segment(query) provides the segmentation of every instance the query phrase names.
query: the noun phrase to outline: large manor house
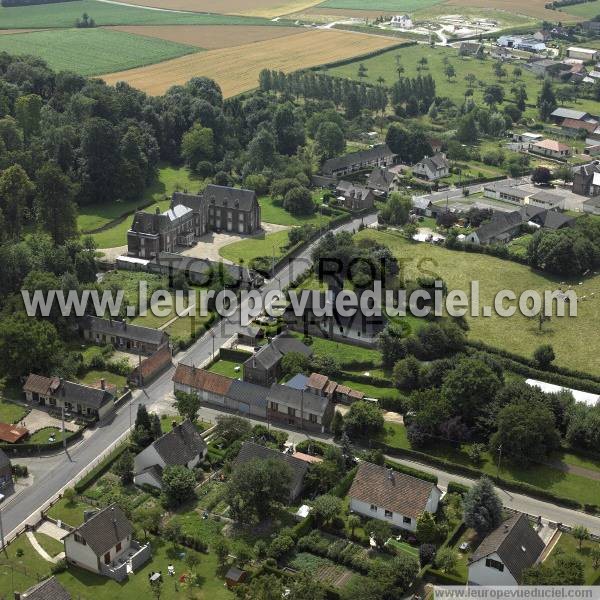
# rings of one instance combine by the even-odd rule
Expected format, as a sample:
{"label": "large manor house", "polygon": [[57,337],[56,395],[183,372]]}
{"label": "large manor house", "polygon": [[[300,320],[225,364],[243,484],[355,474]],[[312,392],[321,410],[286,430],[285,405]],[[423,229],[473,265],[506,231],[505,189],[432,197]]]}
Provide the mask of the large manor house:
{"label": "large manor house", "polygon": [[152,260],[162,252],[174,252],[179,248],[192,245],[203,235],[209,232],[225,232],[235,234],[252,234],[257,232],[261,225],[260,206],[255,192],[251,190],[220,186],[210,184],[201,194],[194,194],[175,192],[172,198],[170,208],[162,213],[157,209],[156,213],[137,211],[128,234],[128,255]]}

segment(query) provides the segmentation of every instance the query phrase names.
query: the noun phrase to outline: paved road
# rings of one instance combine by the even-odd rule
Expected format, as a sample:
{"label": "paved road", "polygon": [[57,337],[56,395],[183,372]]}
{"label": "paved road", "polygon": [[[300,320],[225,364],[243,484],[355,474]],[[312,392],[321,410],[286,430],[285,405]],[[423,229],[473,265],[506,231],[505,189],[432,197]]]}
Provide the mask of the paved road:
{"label": "paved road", "polygon": [[[132,401],[120,408],[110,422],[97,428],[85,443],[79,444],[70,449],[67,456],[61,454],[54,460],[48,460],[48,471],[42,475],[30,486],[12,498],[7,498],[0,511],[0,520],[4,534],[9,539],[13,533],[21,528],[24,523],[32,519],[49,500],[66,487],[100,455],[108,447],[127,433],[131,426],[131,419],[135,420],[136,407],[138,403],[150,406],[165,399],[173,390],[171,379],[174,371],[174,366],[144,389],[135,390]],[[238,330],[239,310],[227,320],[223,319],[187,350],[176,355],[175,362],[201,364],[223,345]],[[285,288],[310,266],[310,256],[316,241],[296,257],[279,269],[274,278],[266,283],[261,290],[266,291]],[[358,229],[361,222],[367,225],[376,222],[376,215],[370,215],[340,226],[335,231],[350,231]]]}

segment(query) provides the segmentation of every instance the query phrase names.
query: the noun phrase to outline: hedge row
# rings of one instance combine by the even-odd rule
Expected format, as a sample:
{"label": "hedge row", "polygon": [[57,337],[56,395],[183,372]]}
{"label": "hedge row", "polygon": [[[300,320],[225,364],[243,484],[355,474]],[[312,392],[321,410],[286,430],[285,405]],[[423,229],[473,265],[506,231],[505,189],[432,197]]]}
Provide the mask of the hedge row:
{"label": "hedge row", "polygon": [[351,486],[357,471],[357,466],[348,472],[329,493],[340,498],[344,498],[347,494]]}
{"label": "hedge row", "polygon": [[[385,453],[389,455],[404,456],[442,469],[445,471],[476,479],[480,478],[483,474],[480,470],[443,459],[410,449],[401,449],[396,447],[392,447],[382,442],[371,440],[372,447],[380,449]],[[494,476],[489,476],[494,482],[504,488],[518,493],[522,493],[541,500],[548,501],[570,508],[581,510],[584,506],[578,501],[564,497],[526,483],[514,481],[510,481]]]}
{"label": "hedge row", "polygon": [[235,361],[237,362],[245,360],[253,354],[243,350],[228,348],[221,348],[219,351],[219,358],[223,360]]}
{"label": "hedge row", "polygon": [[387,467],[404,474],[420,479],[430,482],[437,485],[438,481],[438,477],[436,475],[425,472],[405,465],[400,464],[386,458],[385,463]]}
{"label": "hedge row", "polygon": [[75,492],[79,494],[81,493],[90,485],[109,470],[113,463],[123,452],[129,448],[128,444],[124,443],[113,451],[80,480],[74,485]]}
{"label": "hedge row", "polygon": [[447,488],[447,493],[455,493],[461,495],[459,496],[463,496],[471,489],[467,486],[457,482],[449,481]]}
{"label": "hedge row", "polygon": [[368,375],[346,372],[344,371],[342,374],[344,379],[358,383],[375,386],[375,387],[392,388],[393,386],[392,382],[389,380]]}
{"label": "hedge row", "polygon": [[[58,440],[60,441],[41,443],[32,443],[26,442],[14,444],[6,443],[0,443],[0,449],[12,456],[27,456],[33,454],[57,450],[63,447],[63,440]],[[83,429],[80,429],[67,437],[67,446],[82,438]]]}

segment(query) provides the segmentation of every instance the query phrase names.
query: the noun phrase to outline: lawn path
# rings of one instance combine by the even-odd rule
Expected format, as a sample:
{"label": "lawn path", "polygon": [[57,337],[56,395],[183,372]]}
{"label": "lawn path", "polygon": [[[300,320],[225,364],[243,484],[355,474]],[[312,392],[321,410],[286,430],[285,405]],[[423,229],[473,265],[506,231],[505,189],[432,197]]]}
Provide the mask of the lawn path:
{"label": "lawn path", "polygon": [[550,461],[542,463],[563,472],[569,473],[587,478],[598,481],[600,481],[600,472],[590,469],[576,465],[569,464],[561,461]]}
{"label": "lawn path", "polygon": [[64,557],[64,553],[61,553],[54,558],[49,555],[41,546],[35,536],[33,532],[27,530],[26,534],[32,546],[44,560],[55,564]]}

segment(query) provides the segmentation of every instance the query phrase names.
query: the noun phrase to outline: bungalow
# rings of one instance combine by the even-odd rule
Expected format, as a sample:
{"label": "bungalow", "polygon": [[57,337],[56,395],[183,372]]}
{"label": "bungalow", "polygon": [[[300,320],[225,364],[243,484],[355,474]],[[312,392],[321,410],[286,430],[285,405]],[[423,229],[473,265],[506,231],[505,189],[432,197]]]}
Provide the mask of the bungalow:
{"label": "bungalow", "polygon": [[515,586],[519,584],[523,571],[536,563],[545,547],[544,543],[531,526],[526,515],[519,513],[511,517],[490,533],[481,543],[470,558],[468,568],[468,585],[492,586],[505,585]]}
{"label": "bungalow", "polygon": [[593,134],[598,127],[598,123],[595,121],[578,120],[569,118],[565,118],[562,123],[561,127],[565,132],[566,134],[575,135],[584,130],[589,134]]}
{"label": "bungalow", "polygon": [[568,58],[580,59],[584,61],[590,61],[597,60],[600,55],[600,51],[596,49],[587,48],[581,47],[570,47],[566,49]]}
{"label": "bungalow", "polygon": [[441,490],[435,484],[381,466],[362,461],[359,466],[348,495],[350,499],[350,510],[369,518],[373,518],[388,522],[393,526],[415,532],[418,517],[424,512],[435,513],[442,494]]}
{"label": "bungalow", "polygon": [[444,153],[440,152],[430,157],[426,157],[417,163],[412,167],[412,171],[415,176],[424,177],[430,181],[434,181],[449,175],[450,171],[450,165]]}
{"label": "bungalow", "polygon": [[523,132],[521,133],[513,133],[512,138],[513,142],[520,142],[528,148],[533,144],[543,140],[543,135],[535,133],[529,132]]}
{"label": "bungalow", "polygon": [[169,343],[169,335],[161,330],[130,324],[124,320],[106,319],[89,315],[79,320],[79,330],[84,339],[99,344],[111,344],[117,349],[148,355],[152,354]]}
{"label": "bungalow", "polygon": [[10,460],[4,451],[0,449],[0,491],[8,489],[12,486],[13,481],[12,474],[12,466]]}
{"label": "bungalow", "polygon": [[197,394],[202,402],[216,407],[220,409],[240,414],[249,417],[267,419],[267,396],[269,388],[232,378],[184,364],[180,362],[173,376],[174,390]]}
{"label": "bungalow", "polygon": [[279,461],[285,464],[289,467],[291,476],[289,486],[289,504],[293,503],[300,495],[303,489],[304,481],[309,465],[306,461],[295,458],[289,454],[280,452],[252,442],[248,441],[243,443],[237,456],[233,462],[233,468],[240,466],[252,461],[259,461],[274,460]]}
{"label": "bungalow", "polygon": [[431,211],[433,204],[429,197],[425,196],[419,197],[413,196],[412,199],[413,212],[418,215],[425,216],[429,217],[432,216],[432,211]]}
{"label": "bungalow", "polygon": [[114,395],[109,389],[104,380],[100,379],[100,387],[96,387],[68,381],[55,377],[51,378],[35,374],[30,374],[23,387],[27,401],[33,404],[59,409],[63,408],[67,411],[73,412],[79,415],[100,420],[110,414],[114,409]]}
{"label": "bungalow", "polygon": [[354,184],[348,181],[341,180],[336,187],[336,192],[338,195],[338,202],[344,206],[348,210],[355,212],[374,208],[375,196],[372,190],[366,187]]}
{"label": "bungalow", "polygon": [[123,511],[118,505],[113,503],[98,512],[86,514],[84,523],[66,535],[64,541],[66,562],[94,573],[107,576],[120,582],[128,577],[128,571],[134,572],[151,558],[150,545],[140,546],[133,538],[133,527]]}
{"label": "bungalow", "polygon": [[162,472],[165,467],[174,466],[184,466],[191,470],[205,459],[208,450],[207,445],[195,425],[189,420],[185,420],[180,424],[173,427],[171,431],[163,435],[135,456],[134,461],[134,484],[139,485],[146,484],[162,490]]}
{"label": "bungalow", "polygon": [[338,178],[365,169],[371,169],[377,167],[389,167],[393,165],[396,154],[392,152],[386,144],[381,144],[369,149],[352,153],[325,161],[322,168],[322,175]]}
{"label": "bungalow", "polygon": [[334,411],[332,400],[327,394],[322,394],[309,390],[300,390],[284,385],[274,383],[267,394],[267,418],[271,421],[276,421],[308,431],[323,433],[327,430],[331,422]]}
{"label": "bungalow", "polygon": [[535,153],[541,154],[548,157],[560,159],[565,159],[571,155],[571,150],[569,146],[555,140],[546,139],[532,145],[530,150]]}
{"label": "bungalow", "polygon": [[270,343],[264,346],[252,356],[245,361],[243,367],[243,377],[244,381],[266,387],[270,387],[274,383],[281,377],[281,362],[284,356],[291,352],[296,352],[308,356],[312,356],[312,349],[305,345],[298,339],[284,332],[273,338]]}
{"label": "bungalow", "polygon": [[558,76],[563,71],[569,71],[570,67],[560,62],[548,59],[541,59],[539,60],[535,60],[525,64],[525,68],[531,71],[534,75],[542,77],[550,76],[551,77]]}
{"label": "bungalow", "polygon": [[519,211],[509,212],[495,213],[490,221],[481,225],[478,229],[468,234],[464,240],[468,243],[472,243],[478,245],[486,245],[496,243],[506,243],[515,237],[520,230],[523,222],[521,215]]}
{"label": "bungalow", "polygon": [[54,576],[53,576],[34,585],[25,591],[19,594],[15,593],[15,600],[71,600],[72,598],[71,594],[62,586]]}
{"label": "bungalow", "polygon": [[380,167],[376,167],[369,176],[366,186],[368,189],[372,190],[375,196],[383,197],[387,197],[388,194],[397,189],[396,181],[397,175],[390,170]]}
{"label": "bungalow", "polygon": [[553,209],[558,210],[556,209],[564,210],[565,206],[565,197],[562,195],[541,190],[528,197],[527,204],[550,210]]}
{"label": "bungalow", "polygon": [[516,180],[501,180],[503,181],[492,182],[484,185],[484,196],[488,198],[500,200],[516,204],[524,204],[532,193],[532,192],[519,187],[520,183]]}

